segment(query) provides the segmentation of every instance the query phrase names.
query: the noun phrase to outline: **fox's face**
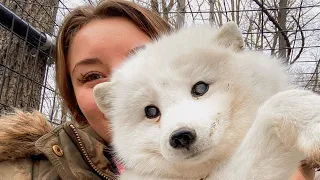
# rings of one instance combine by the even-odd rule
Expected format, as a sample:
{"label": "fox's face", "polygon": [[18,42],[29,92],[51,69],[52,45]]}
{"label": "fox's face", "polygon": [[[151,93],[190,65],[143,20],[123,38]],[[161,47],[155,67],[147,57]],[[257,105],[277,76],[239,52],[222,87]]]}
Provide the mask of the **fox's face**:
{"label": "fox's face", "polygon": [[157,169],[167,170],[167,173],[184,168],[203,165],[203,169],[198,172],[200,174],[226,158],[238,144],[243,134],[250,124],[250,120],[245,118],[254,116],[254,113],[244,118],[242,112],[251,107],[245,99],[250,97],[252,89],[243,87],[243,83],[250,80],[251,75],[239,72],[240,65],[233,65],[239,58],[243,45],[241,35],[234,23],[230,23],[217,30],[210,28],[200,28],[179,32],[151,44],[131,57],[117,70],[113,74],[110,82],[102,83],[96,86],[94,92],[97,105],[108,117],[112,126],[114,147],[119,156],[128,168],[137,168],[147,172],[157,172]]}
{"label": "fox's face", "polygon": [[[218,156],[225,153],[225,149],[220,145],[225,131],[230,124],[229,120],[230,108],[230,104],[232,100],[232,90],[229,82],[224,75],[229,75],[214,67],[222,67],[228,57],[218,56],[219,52],[208,53],[200,50],[196,50],[176,59],[167,64],[160,65],[151,72],[146,69],[142,69],[133,74],[123,76],[122,80],[115,83],[111,86],[112,99],[110,107],[106,113],[112,123],[113,135],[113,141],[117,152],[126,157],[132,157],[132,154],[138,155],[146,157],[151,161],[157,158],[173,163],[192,163],[196,164],[208,160],[208,154]],[[111,82],[106,84],[109,86]]]}

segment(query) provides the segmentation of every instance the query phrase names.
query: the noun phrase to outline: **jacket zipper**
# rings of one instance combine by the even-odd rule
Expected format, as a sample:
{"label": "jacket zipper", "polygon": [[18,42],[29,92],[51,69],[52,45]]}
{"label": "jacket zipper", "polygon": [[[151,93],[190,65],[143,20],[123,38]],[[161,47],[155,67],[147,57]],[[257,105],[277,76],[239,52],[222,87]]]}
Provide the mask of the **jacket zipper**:
{"label": "jacket zipper", "polygon": [[85,159],[89,164],[94,171],[100,176],[107,180],[112,180],[112,178],[104,173],[96,167],[90,159],[87,152],[86,151],[83,145],[80,137],[74,125],[72,124],[70,124],[69,127],[71,128],[74,133],[76,137],[76,139],[80,148],[81,151],[85,158]]}

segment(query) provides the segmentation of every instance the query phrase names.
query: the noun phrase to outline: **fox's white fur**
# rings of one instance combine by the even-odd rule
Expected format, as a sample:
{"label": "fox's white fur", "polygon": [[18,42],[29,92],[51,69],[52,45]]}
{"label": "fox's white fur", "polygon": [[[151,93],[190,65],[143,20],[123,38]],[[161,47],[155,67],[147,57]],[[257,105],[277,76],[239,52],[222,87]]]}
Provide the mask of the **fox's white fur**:
{"label": "fox's white fur", "polygon": [[[162,37],[154,42],[146,45],[144,49],[131,56],[123,65],[112,74],[110,82],[98,84],[94,89],[94,96],[98,106],[111,122],[113,133],[113,144],[118,156],[126,167],[126,171],[120,178],[129,180],[182,179],[198,180],[204,178],[215,180],[280,180],[289,179],[298,166],[300,161],[307,157],[318,157],[319,153],[320,133],[320,97],[311,92],[296,89],[288,83],[288,77],[279,59],[271,58],[259,52],[247,51],[243,50],[244,43],[240,31],[234,22],[229,22],[218,29],[208,26],[187,28]],[[184,127],[188,127],[196,132],[196,139],[189,149],[184,148],[174,149],[169,145],[169,137],[173,131]],[[192,86],[200,80],[209,84],[209,90],[202,96],[196,98],[191,95]],[[148,119],[145,114],[145,107],[149,105],[154,105],[159,108],[161,114],[160,118]]]}

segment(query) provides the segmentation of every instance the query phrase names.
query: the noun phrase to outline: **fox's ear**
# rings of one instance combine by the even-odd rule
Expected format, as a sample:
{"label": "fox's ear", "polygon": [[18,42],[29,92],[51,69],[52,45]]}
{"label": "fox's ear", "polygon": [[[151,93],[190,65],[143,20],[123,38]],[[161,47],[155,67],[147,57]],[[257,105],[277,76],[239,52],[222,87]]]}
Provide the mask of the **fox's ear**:
{"label": "fox's ear", "polygon": [[99,109],[100,109],[105,115],[107,111],[108,113],[108,109],[110,109],[111,105],[111,100],[112,96],[111,89],[113,83],[111,82],[104,82],[96,85],[95,86],[93,90],[93,93],[94,99]]}
{"label": "fox's ear", "polygon": [[230,21],[226,23],[219,28],[215,37],[215,42],[224,47],[229,48],[235,51],[242,51],[244,48],[244,43],[242,35],[236,23],[232,21]]}

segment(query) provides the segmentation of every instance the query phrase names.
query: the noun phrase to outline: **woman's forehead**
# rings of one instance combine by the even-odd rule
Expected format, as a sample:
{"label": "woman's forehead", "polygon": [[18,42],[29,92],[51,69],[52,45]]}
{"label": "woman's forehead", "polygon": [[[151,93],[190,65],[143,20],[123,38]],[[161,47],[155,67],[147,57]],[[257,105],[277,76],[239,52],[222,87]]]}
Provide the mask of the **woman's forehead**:
{"label": "woman's forehead", "polygon": [[73,68],[75,64],[84,59],[93,58],[99,58],[106,59],[115,58],[118,56],[123,56],[132,49],[138,46],[140,46],[151,41],[150,37],[142,31],[130,21],[124,18],[106,18],[92,21],[78,31],[71,42],[68,54],[68,60],[69,68]]}

